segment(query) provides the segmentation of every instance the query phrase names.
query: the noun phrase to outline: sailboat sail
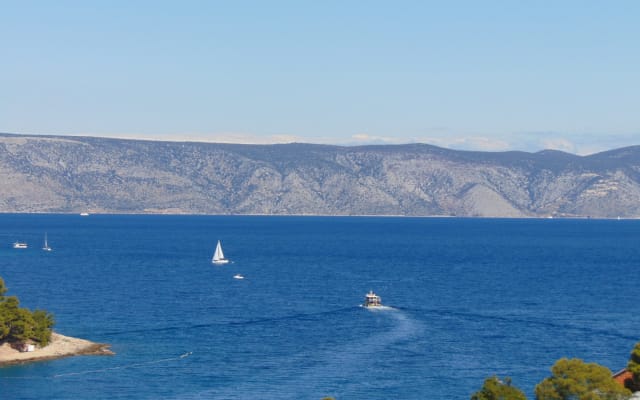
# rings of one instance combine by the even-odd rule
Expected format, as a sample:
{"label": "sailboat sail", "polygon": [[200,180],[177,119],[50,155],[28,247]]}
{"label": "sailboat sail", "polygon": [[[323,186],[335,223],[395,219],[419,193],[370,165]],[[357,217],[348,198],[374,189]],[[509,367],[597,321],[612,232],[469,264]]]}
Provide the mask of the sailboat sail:
{"label": "sailboat sail", "polygon": [[220,241],[218,240],[216,248],[212,259],[212,263],[218,264],[222,264],[227,263],[230,261],[226,259],[225,260]]}
{"label": "sailboat sail", "polygon": [[43,250],[47,251],[51,251],[52,249],[48,244],[47,238],[47,234],[45,233],[44,241]]}
{"label": "sailboat sail", "polygon": [[218,241],[215,252],[214,256],[214,260],[219,260],[224,259],[224,255],[221,246],[220,241]]}

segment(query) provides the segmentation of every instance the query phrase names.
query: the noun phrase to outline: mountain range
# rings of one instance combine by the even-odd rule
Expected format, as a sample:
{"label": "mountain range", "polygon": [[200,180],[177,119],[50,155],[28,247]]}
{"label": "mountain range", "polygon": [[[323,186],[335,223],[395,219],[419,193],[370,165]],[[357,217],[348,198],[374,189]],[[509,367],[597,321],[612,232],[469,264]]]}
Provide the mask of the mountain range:
{"label": "mountain range", "polygon": [[0,213],[151,213],[206,214],[451,216],[478,217],[553,217],[640,218],[640,146],[627,147],[585,156],[549,150],[532,153],[516,151],[502,152],[477,152],[452,150],[424,144],[356,146],[352,147],[296,143],[263,145],[153,141],[69,136],[0,134]]}

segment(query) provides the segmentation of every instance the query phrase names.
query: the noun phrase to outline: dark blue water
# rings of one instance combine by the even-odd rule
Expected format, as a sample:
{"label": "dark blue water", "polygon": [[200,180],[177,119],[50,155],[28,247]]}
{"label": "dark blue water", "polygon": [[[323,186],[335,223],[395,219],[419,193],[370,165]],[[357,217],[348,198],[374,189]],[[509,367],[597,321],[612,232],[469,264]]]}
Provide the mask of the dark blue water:
{"label": "dark blue water", "polygon": [[[490,375],[508,376],[532,398],[534,386],[548,375],[550,366],[561,357],[576,357],[617,370],[625,367],[634,344],[640,340],[640,314],[636,312],[640,257],[640,221],[275,217],[0,215],[0,273],[12,294],[20,297],[23,307],[47,309],[55,314],[58,333],[111,344],[116,357],[83,356],[0,369],[0,399],[319,399],[328,396],[344,399],[467,399]],[[370,288],[380,295],[391,310],[370,311],[357,306]],[[218,238],[232,264],[215,267],[209,262]],[[29,242],[29,250],[15,250],[10,247],[16,239]],[[53,253],[39,250],[46,230]],[[246,276],[244,280],[232,279],[237,272]]]}

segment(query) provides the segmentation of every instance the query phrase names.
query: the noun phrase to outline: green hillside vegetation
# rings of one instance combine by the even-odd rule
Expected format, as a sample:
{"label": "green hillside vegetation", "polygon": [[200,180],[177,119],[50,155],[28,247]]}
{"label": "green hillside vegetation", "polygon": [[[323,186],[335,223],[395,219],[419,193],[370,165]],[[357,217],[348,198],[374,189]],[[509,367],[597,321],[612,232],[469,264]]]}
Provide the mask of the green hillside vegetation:
{"label": "green hillside vegetation", "polygon": [[26,308],[20,307],[20,302],[16,296],[5,296],[7,289],[5,285],[4,280],[0,277],[0,343],[7,342],[14,344],[26,343],[33,342],[43,347],[49,344],[54,323],[53,315],[43,310],[36,310],[32,312]]}

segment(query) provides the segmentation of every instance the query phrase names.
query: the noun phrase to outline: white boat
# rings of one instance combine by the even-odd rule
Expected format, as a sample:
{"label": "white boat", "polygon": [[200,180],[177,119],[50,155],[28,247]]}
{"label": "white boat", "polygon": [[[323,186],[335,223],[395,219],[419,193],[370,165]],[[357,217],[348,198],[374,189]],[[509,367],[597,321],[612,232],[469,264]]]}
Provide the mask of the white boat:
{"label": "white boat", "polygon": [[47,238],[47,234],[45,232],[44,242],[44,246],[43,244],[42,250],[47,251],[52,251],[52,249],[48,244]]}
{"label": "white boat", "polygon": [[215,264],[224,264],[229,263],[229,259],[225,259],[222,249],[220,241],[218,240],[216,248],[214,254],[212,258],[212,263]]}
{"label": "white boat", "polygon": [[362,306],[365,307],[369,308],[382,307],[381,298],[381,297],[377,295],[372,291],[369,292],[369,293],[365,295],[365,300]]}
{"label": "white boat", "polygon": [[89,216],[89,213],[85,212],[81,212],[80,215],[81,216]]}
{"label": "white boat", "polygon": [[13,244],[13,248],[16,249],[27,249],[28,247],[27,243],[21,242],[16,242]]}
{"label": "white boat", "polygon": [[244,276],[240,274],[237,274],[232,277],[235,279],[240,279],[238,280],[244,279]]}

